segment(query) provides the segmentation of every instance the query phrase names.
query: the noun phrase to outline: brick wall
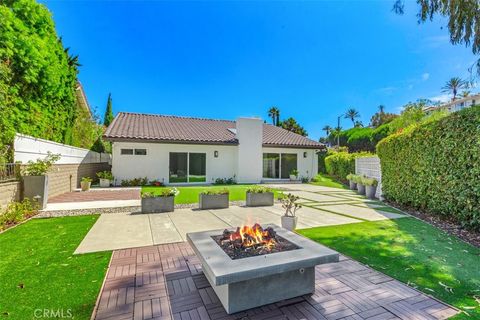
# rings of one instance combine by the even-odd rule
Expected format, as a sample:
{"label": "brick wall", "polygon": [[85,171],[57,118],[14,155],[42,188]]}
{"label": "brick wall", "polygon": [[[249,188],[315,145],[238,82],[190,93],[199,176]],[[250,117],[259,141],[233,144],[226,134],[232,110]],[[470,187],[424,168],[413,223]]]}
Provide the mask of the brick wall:
{"label": "brick wall", "polygon": [[382,195],[382,186],[381,181],[382,181],[380,161],[378,157],[366,157],[356,158],[355,164],[355,168],[356,174],[362,174],[366,176],[371,178],[375,178],[378,182],[376,193],[376,197],[380,199]]}
{"label": "brick wall", "polygon": [[6,182],[0,183],[0,209],[1,209],[7,206],[9,202],[14,201],[19,201],[21,198],[21,183],[18,181],[14,181],[10,182]]}

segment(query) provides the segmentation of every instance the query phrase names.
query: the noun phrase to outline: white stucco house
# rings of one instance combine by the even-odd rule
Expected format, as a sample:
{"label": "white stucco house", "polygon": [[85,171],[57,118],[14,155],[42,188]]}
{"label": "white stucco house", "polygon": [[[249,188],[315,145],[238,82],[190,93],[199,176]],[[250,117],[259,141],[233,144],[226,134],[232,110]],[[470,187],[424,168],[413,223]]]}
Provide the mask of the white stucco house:
{"label": "white stucco house", "polygon": [[259,183],[264,181],[287,180],[292,170],[298,170],[299,176],[311,178],[318,173],[318,160],[317,153],[325,145],[276,126],[265,124],[260,118],[239,118],[234,121],[120,112],[106,130],[105,139],[112,142],[112,171],[117,185],[124,179],[146,177],[150,180],[159,180],[166,184],[212,183],[218,178],[235,178],[238,183]]}

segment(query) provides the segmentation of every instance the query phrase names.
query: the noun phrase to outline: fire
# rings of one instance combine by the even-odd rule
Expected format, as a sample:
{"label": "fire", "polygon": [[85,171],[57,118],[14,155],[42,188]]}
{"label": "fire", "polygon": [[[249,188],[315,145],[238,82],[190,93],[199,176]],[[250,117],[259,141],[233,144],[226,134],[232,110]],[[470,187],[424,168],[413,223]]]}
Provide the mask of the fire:
{"label": "fire", "polygon": [[244,226],[238,227],[235,232],[230,233],[229,238],[230,242],[240,242],[237,240],[241,240],[242,247],[263,246],[269,248],[273,247],[276,243],[274,230],[270,228],[264,229],[257,223],[252,227],[248,226]]}

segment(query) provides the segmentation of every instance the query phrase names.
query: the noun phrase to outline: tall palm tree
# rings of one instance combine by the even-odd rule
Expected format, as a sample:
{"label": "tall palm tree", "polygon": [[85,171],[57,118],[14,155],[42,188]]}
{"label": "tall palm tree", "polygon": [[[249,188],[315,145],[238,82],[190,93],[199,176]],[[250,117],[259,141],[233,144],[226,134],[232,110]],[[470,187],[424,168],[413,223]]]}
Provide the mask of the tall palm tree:
{"label": "tall palm tree", "polygon": [[279,124],[279,119],[280,111],[277,107],[273,106],[269,109],[268,114],[268,115],[271,119],[272,117],[272,124],[276,126],[280,125]]}
{"label": "tall palm tree", "polygon": [[356,122],[355,120],[354,127],[357,128],[362,128],[364,127],[362,122],[358,120]]}
{"label": "tall palm tree", "polygon": [[327,125],[323,127],[322,130],[325,131],[327,136],[329,136],[333,129],[331,126]]}
{"label": "tall palm tree", "polygon": [[355,119],[360,117],[360,116],[359,112],[355,109],[353,108],[349,108],[351,109],[348,109],[344,116],[346,119],[350,119],[352,122],[354,126],[355,124]]}
{"label": "tall palm tree", "polygon": [[471,93],[469,90],[465,90],[461,93],[461,97],[463,98],[467,98]]}
{"label": "tall palm tree", "polygon": [[442,88],[442,92],[451,93],[453,96],[452,100],[456,100],[457,95],[459,91],[459,90],[468,88],[468,83],[464,80],[458,77],[454,77],[452,78],[446,82],[445,86]]}
{"label": "tall palm tree", "polygon": [[385,110],[385,106],[383,105],[379,105],[378,107],[380,115],[381,114],[383,114]]}

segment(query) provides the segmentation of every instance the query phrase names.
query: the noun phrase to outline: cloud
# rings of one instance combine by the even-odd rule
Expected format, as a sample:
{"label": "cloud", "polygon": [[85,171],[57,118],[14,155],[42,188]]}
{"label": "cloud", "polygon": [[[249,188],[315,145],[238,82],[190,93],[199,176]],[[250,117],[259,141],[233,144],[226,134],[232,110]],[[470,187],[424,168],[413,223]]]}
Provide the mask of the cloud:
{"label": "cloud", "polygon": [[450,101],[451,99],[451,95],[449,94],[443,94],[435,96],[434,96],[427,99],[431,100],[435,102],[445,103]]}
{"label": "cloud", "polygon": [[424,40],[424,44],[428,47],[433,48],[437,48],[443,45],[451,43],[450,42],[450,37],[447,35],[442,35],[440,36],[436,36],[426,37]]}
{"label": "cloud", "polygon": [[427,73],[423,73],[422,76],[422,80],[425,81],[429,79],[430,75],[430,74],[426,72]]}
{"label": "cloud", "polygon": [[377,92],[385,94],[390,95],[395,91],[397,90],[397,88],[393,86],[390,86],[386,87],[380,88],[376,90]]}

